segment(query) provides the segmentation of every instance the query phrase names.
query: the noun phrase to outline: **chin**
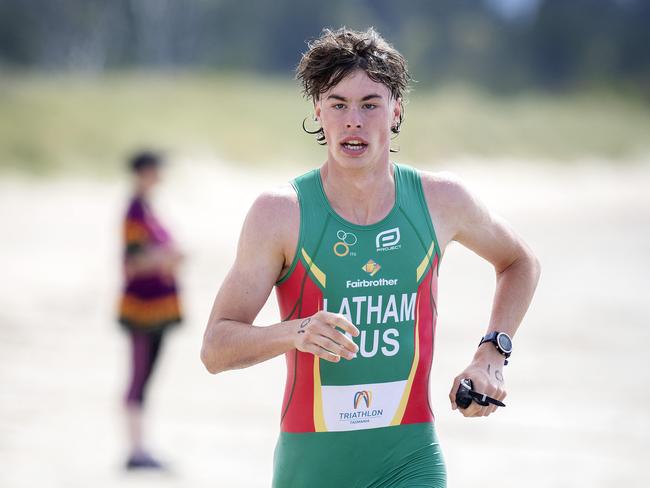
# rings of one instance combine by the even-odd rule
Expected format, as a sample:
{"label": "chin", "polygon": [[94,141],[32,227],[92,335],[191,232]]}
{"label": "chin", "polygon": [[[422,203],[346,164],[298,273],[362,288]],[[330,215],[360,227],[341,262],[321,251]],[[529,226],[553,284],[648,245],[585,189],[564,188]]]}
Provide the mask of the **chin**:
{"label": "chin", "polygon": [[341,156],[334,159],[337,165],[343,168],[348,169],[362,169],[371,166],[370,160],[366,158],[352,158],[345,156]]}

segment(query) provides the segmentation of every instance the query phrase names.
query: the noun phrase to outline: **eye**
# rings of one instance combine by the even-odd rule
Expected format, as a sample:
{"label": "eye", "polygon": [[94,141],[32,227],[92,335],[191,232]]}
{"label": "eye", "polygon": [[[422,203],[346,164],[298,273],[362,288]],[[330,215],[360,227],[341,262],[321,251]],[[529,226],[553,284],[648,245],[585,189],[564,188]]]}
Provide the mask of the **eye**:
{"label": "eye", "polygon": [[337,110],[340,110],[346,107],[345,106],[343,103],[336,103],[338,104],[334,104],[333,107],[334,108]]}
{"label": "eye", "polygon": [[364,104],[363,107],[364,108],[371,110],[373,110],[378,107],[377,106],[376,104],[368,103],[366,104]]}

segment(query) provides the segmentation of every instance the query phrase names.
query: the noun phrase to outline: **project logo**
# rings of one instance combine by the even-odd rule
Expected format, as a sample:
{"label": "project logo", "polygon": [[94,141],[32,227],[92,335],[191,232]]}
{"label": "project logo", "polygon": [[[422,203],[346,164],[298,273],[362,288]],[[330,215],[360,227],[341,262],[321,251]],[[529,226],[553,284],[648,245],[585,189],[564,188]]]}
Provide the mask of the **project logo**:
{"label": "project logo", "polygon": [[401,236],[399,227],[391,229],[378,233],[376,237],[376,245],[377,251],[386,251],[398,249],[401,247],[400,242]]}

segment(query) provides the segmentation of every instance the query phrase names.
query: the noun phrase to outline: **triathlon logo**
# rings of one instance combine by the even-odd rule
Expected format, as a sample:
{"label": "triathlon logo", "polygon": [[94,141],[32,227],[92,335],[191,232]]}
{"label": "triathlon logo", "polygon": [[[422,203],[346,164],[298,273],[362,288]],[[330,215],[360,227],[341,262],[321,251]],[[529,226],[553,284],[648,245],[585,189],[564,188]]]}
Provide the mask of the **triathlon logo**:
{"label": "triathlon logo", "polygon": [[334,254],[339,257],[343,257],[349,254],[353,256],[357,254],[353,252],[350,252],[350,248],[357,244],[357,238],[355,234],[340,229],[337,233],[337,237],[339,240],[334,244],[333,249]]}
{"label": "triathlon logo", "polygon": [[377,251],[384,251],[395,250],[401,248],[400,240],[401,238],[399,226],[395,228],[380,232],[376,237],[376,245]]}
{"label": "triathlon logo", "polygon": [[370,276],[374,276],[381,268],[381,266],[377,263],[371,259],[369,259],[367,263],[363,266],[362,265],[362,270],[368,273],[369,273]]}
{"label": "triathlon logo", "polygon": [[366,408],[370,408],[372,399],[372,392],[368,390],[363,390],[361,391],[357,391],[354,396],[354,402],[353,400],[354,410],[358,409],[359,405],[363,399],[363,401],[365,404]]}

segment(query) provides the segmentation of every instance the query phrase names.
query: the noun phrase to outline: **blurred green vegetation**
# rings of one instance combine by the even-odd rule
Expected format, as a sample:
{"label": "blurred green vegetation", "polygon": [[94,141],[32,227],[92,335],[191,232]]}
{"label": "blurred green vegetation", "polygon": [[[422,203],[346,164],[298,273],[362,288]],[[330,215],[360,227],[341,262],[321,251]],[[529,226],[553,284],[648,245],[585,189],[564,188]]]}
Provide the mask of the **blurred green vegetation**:
{"label": "blurred green vegetation", "polygon": [[315,2],[300,0],[210,0],[47,0],[1,0],[0,5],[0,67],[66,72],[84,71],[103,72],[119,69],[164,68],[230,70],[285,74],[291,71],[306,48],[305,41],[319,36],[323,27],[349,27],[363,31],[373,25],[405,56],[416,79],[437,84],[461,78],[499,92],[510,92],[531,87],[561,91],[592,83],[616,84],[624,83],[641,92],[648,92],[650,87],[650,2],[642,0],[449,0],[398,2],[391,0],[334,0]]}
{"label": "blurred green vegetation", "polygon": [[[316,165],[325,158],[325,149],[318,146],[313,137],[302,132],[301,121],[311,115],[311,106],[301,96],[298,84],[286,78],[241,74],[138,72],[114,72],[100,76],[63,74],[5,74],[0,81],[0,169],[42,174],[74,171],[95,174],[110,174],[122,170],[125,157],[132,151],[143,147],[158,148],[175,156],[217,157],[245,165],[290,164]],[[521,158],[570,162],[590,157],[622,161],[650,155],[650,111],[646,100],[630,95],[618,95],[609,90],[555,94],[531,92],[508,96],[499,96],[466,86],[449,84],[432,90],[417,86],[409,97],[403,129],[393,144],[401,149],[396,159],[405,162],[435,162],[454,157]]]}

